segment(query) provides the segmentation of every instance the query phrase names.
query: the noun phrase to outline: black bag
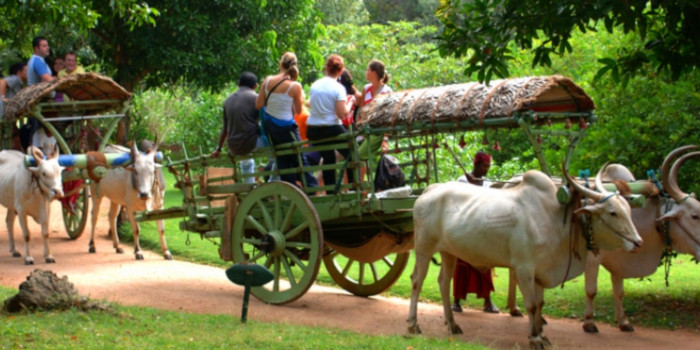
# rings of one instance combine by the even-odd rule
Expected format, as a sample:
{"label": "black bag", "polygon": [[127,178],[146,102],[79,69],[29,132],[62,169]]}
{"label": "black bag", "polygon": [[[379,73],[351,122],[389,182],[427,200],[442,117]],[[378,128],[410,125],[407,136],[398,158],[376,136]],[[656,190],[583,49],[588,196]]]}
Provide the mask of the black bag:
{"label": "black bag", "polygon": [[403,172],[400,167],[397,159],[391,155],[385,154],[380,158],[377,168],[376,175],[374,180],[375,190],[380,191],[393,188],[401,187],[405,185],[405,177]]}

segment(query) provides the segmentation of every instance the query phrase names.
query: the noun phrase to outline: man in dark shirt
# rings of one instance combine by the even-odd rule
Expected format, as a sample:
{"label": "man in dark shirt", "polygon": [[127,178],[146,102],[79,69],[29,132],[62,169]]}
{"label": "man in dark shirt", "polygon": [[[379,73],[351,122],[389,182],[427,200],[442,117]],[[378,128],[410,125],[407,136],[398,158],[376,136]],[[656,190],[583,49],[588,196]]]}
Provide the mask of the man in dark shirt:
{"label": "man in dark shirt", "polygon": [[[223,142],[227,141],[229,153],[235,155],[246,155],[257,149],[265,146],[264,142],[261,138],[261,133],[259,127],[259,120],[258,111],[255,107],[257,82],[257,77],[252,72],[245,72],[240,75],[238,84],[239,89],[225,100],[223,111],[223,127],[219,139],[217,149],[210,154],[214,158],[218,157],[222,149]],[[255,164],[254,159],[248,159],[240,162],[241,170],[242,174],[249,174],[254,172]],[[255,183],[254,177],[246,177],[244,183]]]}

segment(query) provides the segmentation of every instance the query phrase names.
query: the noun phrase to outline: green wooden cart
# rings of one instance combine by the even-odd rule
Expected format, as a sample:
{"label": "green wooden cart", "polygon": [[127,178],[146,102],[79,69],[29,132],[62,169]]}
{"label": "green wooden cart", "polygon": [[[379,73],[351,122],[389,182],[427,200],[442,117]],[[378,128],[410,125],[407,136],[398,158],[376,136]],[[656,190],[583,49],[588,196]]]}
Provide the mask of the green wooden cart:
{"label": "green wooden cart", "polygon": [[[25,88],[7,102],[4,115],[0,123],[0,140],[2,149],[18,148],[17,139],[20,126],[38,122],[54,135],[61,152],[59,163],[68,167],[62,175],[63,182],[84,179],[85,181],[63,194],[67,197],[78,193],[74,208],[62,207],[64,223],[68,236],[72,239],[77,239],[84,231],[88,215],[88,185],[91,176],[100,176],[87,171],[87,153],[91,151],[102,151],[107,144],[119,121],[128,110],[131,94],[111,79],[97,74],[89,73],[65,76],[51,82],[43,82]],[[55,94],[61,94],[62,101],[56,101]],[[76,158],[65,156],[79,154]]]}
{"label": "green wooden cart", "polygon": [[[322,260],[334,281],[347,291],[360,296],[375,295],[388,289],[401,275],[406,265],[413,242],[412,211],[415,200],[429,184],[454,180],[440,177],[437,161],[445,147],[444,138],[470,131],[506,128],[522,130],[531,142],[543,171],[549,173],[540,143],[541,135],[560,135],[569,142],[564,161],[568,164],[575,145],[595,119],[593,101],[580,87],[564,76],[549,76],[492,81],[490,85],[472,83],[398,92],[378,97],[361,111],[355,132],[332,138],[333,145],[310,146],[305,142],[275,145],[246,156],[213,159],[201,151],[196,155],[184,154],[183,159],[166,162],[184,196],[182,206],[146,213],[139,219],[150,220],[180,217],[182,229],[220,240],[219,253],[224,260],[259,263],[270,269],[275,277],[273,281],[251,291],[258,298],[271,304],[283,304],[301,297],[315,281]],[[343,148],[351,150],[349,158],[334,164],[255,172],[258,184],[244,184],[235,162],[252,157],[261,160],[282,155],[300,156],[305,152]],[[373,176],[378,159],[380,142],[385,135],[390,139],[390,152],[400,160],[409,188],[382,192],[374,191]],[[296,185],[284,182],[263,182],[266,176],[328,169],[354,171],[356,181],[347,183],[326,184],[320,187],[308,187],[304,178]],[[230,174],[216,176],[211,168],[227,168]],[[369,170],[366,178],[361,179],[359,170],[364,167]],[[335,195],[322,195],[328,190],[335,190]],[[455,156],[455,167],[460,160]]]}

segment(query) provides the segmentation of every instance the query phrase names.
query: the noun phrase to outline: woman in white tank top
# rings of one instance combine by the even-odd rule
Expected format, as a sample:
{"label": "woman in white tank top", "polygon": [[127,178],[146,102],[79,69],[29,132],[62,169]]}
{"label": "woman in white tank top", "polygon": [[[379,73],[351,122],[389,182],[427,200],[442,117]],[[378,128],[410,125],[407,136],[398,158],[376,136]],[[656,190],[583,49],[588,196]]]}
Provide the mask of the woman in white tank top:
{"label": "woman in white tank top", "polygon": [[[303,90],[300,84],[296,81],[299,74],[296,55],[287,51],[280,60],[280,73],[266,78],[256,101],[256,109],[265,108],[264,121],[264,129],[268,133],[273,145],[277,145],[291,142],[300,141],[298,127],[294,119],[295,114],[301,112],[304,98]],[[276,164],[279,170],[290,168],[298,168],[298,160],[296,155],[277,156]],[[311,172],[305,172],[304,176],[306,180],[307,187],[318,187],[318,182]],[[281,174],[280,179],[295,184],[302,179],[297,174]],[[301,158],[304,166],[310,166],[303,152]]]}

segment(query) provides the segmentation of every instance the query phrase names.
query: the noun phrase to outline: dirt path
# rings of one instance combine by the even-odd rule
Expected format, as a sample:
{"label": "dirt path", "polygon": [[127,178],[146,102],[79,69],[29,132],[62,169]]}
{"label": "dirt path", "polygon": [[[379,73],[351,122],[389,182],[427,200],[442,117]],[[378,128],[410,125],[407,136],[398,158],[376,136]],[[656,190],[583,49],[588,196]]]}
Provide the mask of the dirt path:
{"label": "dirt path", "polygon": [[[60,276],[67,275],[82,295],[126,305],[148,306],[163,309],[201,313],[241,315],[243,288],[228,282],[223,269],[178,261],[165,261],[158,253],[146,252],[144,261],[134,261],[131,247],[125,246],[126,254],[115,254],[107,237],[106,217],[99,221],[96,240],[97,254],[88,254],[89,229],[76,241],[69,240],[65,235],[58,205],[54,204],[50,243],[56,264],[45,264],[43,258],[43,245],[38,226],[32,222],[31,251],[35,260],[35,266],[24,266],[22,258],[12,258],[8,252],[7,231],[3,223],[0,232],[0,285],[17,288],[31,271],[38,268],[52,270]],[[267,322],[284,322],[314,326],[336,327],[367,334],[384,335],[406,335],[408,300],[379,297],[365,298],[355,297],[342,290],[314,285],[307,294],[295,302],[282,306],[270,306],[252,298],[248,315],[249,319]],[[579,320],[550,320],[544,331],[557,349],[697,349],[700,345],[700,334],[696,332],[657,330],[636,327],[635,333],[623,333],[611,326],[598,324],[601,333],[593,335],[583,333]],[[465,341],[476,342],[498,349],[528,348],[527,334],[528,326],[526,318],[513,318],[503,313],[494,315],[468,309],[464,314],[456,314],[456,320],[466,333],[455,338]],[[425,337],[448,337],[440,306],[422,303],[419,306],[419,321]],[[16,222],[15,239],[19,242],[18,249],[24,254],[24,245],[21,241],[21,232]],[[5,209],[0,207],[0,217],[5,217]]]}

